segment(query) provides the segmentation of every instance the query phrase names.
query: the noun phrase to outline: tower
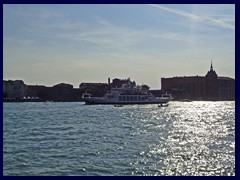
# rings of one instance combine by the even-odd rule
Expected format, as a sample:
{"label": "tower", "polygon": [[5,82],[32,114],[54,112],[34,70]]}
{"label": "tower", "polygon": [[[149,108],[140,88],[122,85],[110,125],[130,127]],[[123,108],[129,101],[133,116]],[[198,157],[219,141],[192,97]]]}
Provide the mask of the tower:
{"label": "tower", "polygon": [[218,98],[218,83],[217,78],[218,80],[218,75],[216,73],[213,69],[213,66],[211,61],[210,71],[208,71],[205,77],[206,79],[206,96],[207,100],[217,100]]}
{"label": "tower", "polygon": [[213,71],[212,60],[211,63],[210,71]]}

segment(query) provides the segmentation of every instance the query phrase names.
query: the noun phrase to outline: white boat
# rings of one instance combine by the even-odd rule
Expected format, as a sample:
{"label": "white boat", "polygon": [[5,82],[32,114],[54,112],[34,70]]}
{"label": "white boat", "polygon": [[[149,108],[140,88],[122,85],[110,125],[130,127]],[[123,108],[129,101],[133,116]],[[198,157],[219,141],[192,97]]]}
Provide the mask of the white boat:
{"label": "white boat", "polygon": [[168,104],[162,105],[164,104],[158,104],[158,107],[168,107]]}
{"label": "white boat", "polygon": [[112,87],[111,92],[106,93],[103,97],[93,97],[88,93],[83,93],[82,97],[83,101],[87,104],[116,104],[120,105],[127,104],[162,104],[167,103],[174,98],[169,94],[165,94],[160,97],[155,97],[153,94],[142,88],[142,86],[136,86],[132,84],[128,83],[129,84],[123,84],[121,88],[113,88]]}
{"label": "white boat", "polygon": [[192,100],[186,99],[183,99],[179,100],[179,102],[192,102]]}
{"label": "white boat", "polygon": [[123,105],[121,104],[115,104],[114,107],[123,107]]}

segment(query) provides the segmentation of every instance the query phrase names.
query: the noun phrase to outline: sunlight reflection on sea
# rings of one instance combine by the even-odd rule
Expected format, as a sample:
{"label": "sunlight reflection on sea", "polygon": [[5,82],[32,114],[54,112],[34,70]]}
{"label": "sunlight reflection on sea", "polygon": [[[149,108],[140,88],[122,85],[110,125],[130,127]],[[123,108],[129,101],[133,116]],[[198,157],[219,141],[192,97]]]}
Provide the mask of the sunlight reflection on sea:
{"label": "sunlight reflection on sea", "polygon": [[170,102],[168,107],[157,107],[157,105],[127,105],[123,107],[116,107],[109,105],[88,106],[81,103],[4,103],[3,120],[3,175],[10,175],[205,175],[235,175],[235,102],[200,102]]}

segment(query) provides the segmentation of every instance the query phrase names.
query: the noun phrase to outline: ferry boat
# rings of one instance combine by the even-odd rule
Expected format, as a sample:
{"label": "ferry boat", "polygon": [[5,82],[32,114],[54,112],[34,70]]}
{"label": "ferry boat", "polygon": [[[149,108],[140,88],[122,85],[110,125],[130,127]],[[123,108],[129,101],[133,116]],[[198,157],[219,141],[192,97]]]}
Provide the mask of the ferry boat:
{"label": "ferry boat", "polygon": [[156,97],[151,93],[147,90],[145,89],[141,86],[137,86],[133,84],[129,83],[127,84],[123,84],[122,87],[118,88],[112,88],[110,92],[106,93],[103,97],[92,97],[91,94],[87,93],[83,93],[82,96],[83,101],[87,104],[116,104],[120,105],[127,104],[163,104],[167,103],[174,98],[169,94],[164,94],[160,97]]}

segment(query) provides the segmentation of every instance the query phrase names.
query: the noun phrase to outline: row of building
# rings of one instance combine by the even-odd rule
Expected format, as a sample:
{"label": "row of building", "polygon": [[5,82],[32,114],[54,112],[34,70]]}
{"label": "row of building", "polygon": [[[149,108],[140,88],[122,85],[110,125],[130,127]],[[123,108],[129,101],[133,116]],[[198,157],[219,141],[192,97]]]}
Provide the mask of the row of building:
{"label": "row of building", "polygon": [[[82,101],[82,94],[86,91],[94,96],[102,96],[113,87],[121,87],[122,85],[130,82],[130,79],[122,79],[114,78],[111,83],[108,77],[108,83],[80,83],[79,88],[75,88],[70,84],[61,83],[51,87],[47,87],[42,85],[27,85],[21,80],[7,80],[9,81],[3,80],[3,97],[4,101],[28,101],[26,100],[35,101]],[[192,100],[211,100],[215,101],[220,100],[235,100],[235,79],[227,77],[222,77],[217,75],[213,68],[211,63],[210,72],[209,70],[205,76],[190,76],[165,78],[161,78],[161,89],[157,90],[150,90],[154,95],[159,96],[164,93],[171,93],[175,100],[187,99]],[[135,86],[136,84],[135,80],[132,82]],[[146,85],[145,85],[148,89],[150,88]]]}
{"label": "row of building", "polygon": [[81,83],[78,88],[74,88],[73,85],[69,84],[63,83],[58,84],[51,87],[47,87],[43,85],[27,85],[21,80],[7,80],[9,81],[3,80],[3,100],[6,101],[55,101],[59,102],[72,101],[81,101],[82,99],[82,93],[87,92],[95,96],[101,97],[102,96],[113,87],[121,87],[121,85],[126,83],[129,82],[129,79],[120,79],[116,78],[111,81],[113,82],[110,82],[110,78],[109,78],[107,83]]}

